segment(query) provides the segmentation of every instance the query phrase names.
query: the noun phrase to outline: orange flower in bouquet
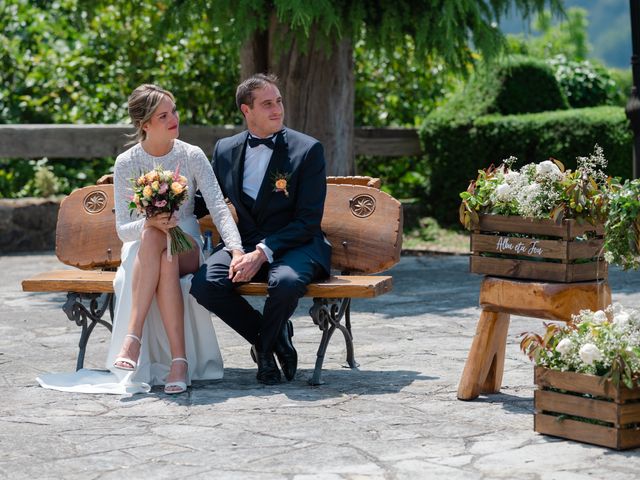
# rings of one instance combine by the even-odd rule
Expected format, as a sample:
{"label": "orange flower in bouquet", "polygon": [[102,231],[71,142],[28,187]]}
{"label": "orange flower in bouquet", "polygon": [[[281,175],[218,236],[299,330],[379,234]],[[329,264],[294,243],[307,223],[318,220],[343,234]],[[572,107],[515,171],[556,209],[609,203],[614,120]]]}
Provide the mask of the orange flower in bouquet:
{"label": "orange flower in bouquet", "polygon": [[[162,166],[158,165],[151,171],[131,180],[133,185],[133,193],[129,208],[143,214],[148,218],[152,217],[159,213],[167,212],[173,215],[188,198],[188,190],[187,179],[179,174],[179,168],[175,172],[168,170],[164,170]],[[168,257],[191,250],[193,247],[184,231],[179,226],[169,229],[170,247],[168,244]]]}

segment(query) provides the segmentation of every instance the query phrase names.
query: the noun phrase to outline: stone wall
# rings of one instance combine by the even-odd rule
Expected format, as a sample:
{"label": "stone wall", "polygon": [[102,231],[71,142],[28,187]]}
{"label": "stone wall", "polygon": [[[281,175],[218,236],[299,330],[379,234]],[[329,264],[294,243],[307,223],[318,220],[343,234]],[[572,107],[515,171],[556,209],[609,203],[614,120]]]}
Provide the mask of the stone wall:
{"label": "stone wall", "polygon": [[60,201],[37,198],[26,198],[24,199],[0,199],[0,254],[49,250],[55,250],[55,231]]}

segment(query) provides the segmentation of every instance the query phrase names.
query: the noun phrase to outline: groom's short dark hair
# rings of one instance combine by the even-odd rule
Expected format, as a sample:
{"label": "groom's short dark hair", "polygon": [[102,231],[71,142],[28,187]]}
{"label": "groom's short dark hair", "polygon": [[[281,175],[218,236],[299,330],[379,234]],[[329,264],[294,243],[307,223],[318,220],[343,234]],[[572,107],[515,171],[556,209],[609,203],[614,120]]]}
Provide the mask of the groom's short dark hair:
{"label": "groom's short dark hair", "polygon": [[246,104],[252,108],[253,106],[254,97],[253,92],[258,89],[263,88],[268,84],[271,84],[278,87],[278,77],[273,74],[265,74],[259,73],[253,75],[245,80],[237,87],[236,94],[236,106],[240,109],[241,105]]}

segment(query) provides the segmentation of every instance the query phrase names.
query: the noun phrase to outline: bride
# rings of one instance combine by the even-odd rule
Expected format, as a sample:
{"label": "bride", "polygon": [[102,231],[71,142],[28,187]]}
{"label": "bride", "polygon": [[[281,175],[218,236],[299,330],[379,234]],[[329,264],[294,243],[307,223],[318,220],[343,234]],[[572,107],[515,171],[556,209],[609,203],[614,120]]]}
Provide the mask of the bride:
{"label": "bride", "polygon": [[[81,370],[73,374],[43,374],[37,379],[43,387],[67,391],[98,393],[127,393],[148,392],[151,385],[165,385],[164,391],[169,394],[185,392],[192,379],[218,379],[222,377],[222,361],[209,311],[200,306],[188,293],[192,275],[203,261],[202,244],[197,220],[193,212],[194,202],[192,194],[174,215],[163,213],[147,218],[129,210],[132,195],[131,180],[160,166],[165,170],[179,171],[187,179],[190,192],[201,191],[228,252],[232,257],[231,270],[243,253],[240,236],[208,160],[200,148],[178,140],[179,120],[173,95],[157,86],[145,84],[135,89],[128,99],[129,114],[136,129],[137,144],[117,157],[114,170],[116,229],[122,242],[121,263],[114,280],[116,303],[112,336],[106,363],[107,371]],[[172,257],[167,255],[167,231],[179,225],[195,248]]]}

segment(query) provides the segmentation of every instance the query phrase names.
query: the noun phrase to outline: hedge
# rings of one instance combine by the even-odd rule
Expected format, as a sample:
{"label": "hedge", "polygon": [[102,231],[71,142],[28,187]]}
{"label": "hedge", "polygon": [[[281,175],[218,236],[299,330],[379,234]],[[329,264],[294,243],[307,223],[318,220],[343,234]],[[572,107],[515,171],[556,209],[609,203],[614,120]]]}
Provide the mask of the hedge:
{"label": "hedge", "polygon": [[421,141],[426,154],[431,186],[427,196],[430,214],[446,225],[456,224],[460,199],[459,195],[477,175],[477,171],[497,163],[512,155],[518,158],[518,167],[526,163],[537,162],[553,157],[563,162],[567,168],[575,169],[577,156],[589,156],[595,144],[601,145],[609,164],[607,171],[608,175],[629,178],[632,173],[632,133],[623,109],[619,107],[598,107],[506,116],[486,115],[467,122],[454,122],[441,116],[429,117],[420,130]]}

